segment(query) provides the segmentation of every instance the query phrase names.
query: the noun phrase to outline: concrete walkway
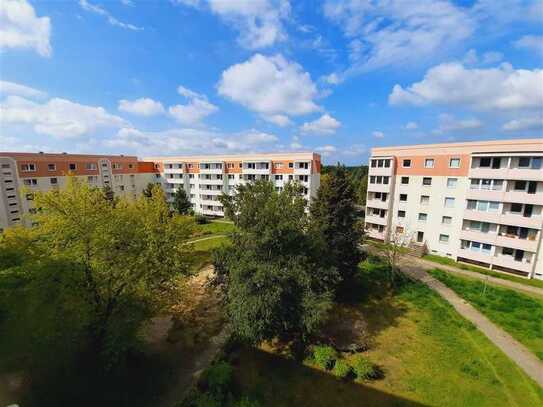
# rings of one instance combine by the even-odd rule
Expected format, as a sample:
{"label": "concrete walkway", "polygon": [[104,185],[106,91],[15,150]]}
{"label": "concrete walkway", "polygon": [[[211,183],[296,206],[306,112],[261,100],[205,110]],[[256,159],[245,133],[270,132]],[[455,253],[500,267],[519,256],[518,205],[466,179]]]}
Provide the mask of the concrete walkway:
{"label": "concrete walkway", "polygon": [[534,295],[543,299],[543,288],[528,285],[516,282],[471,271],[463,270],[453,266],[444,265],[424,259],[411,256],[405,256],[405,259],[409,259],[409,260],[425,270],[438,269],[462,275],[469,278],[482,280],[494,285],[498,285],[507,288],[523,292],[521,293]]}
{"label": "concrete walkway", "polygon": [[507,333],[493,323],[481,313],[438,280],[432,277],[421,268],[418,262],[413,262],[414,258],[409,259],[402,259],[400,266],[401,270],[409,276],[422,282],[435,291],[440,295],[454,307],[458,313],[471,322],[492,342],[499,348],[529,376],[543,388],[543,363],[531,352],[523,345]]}

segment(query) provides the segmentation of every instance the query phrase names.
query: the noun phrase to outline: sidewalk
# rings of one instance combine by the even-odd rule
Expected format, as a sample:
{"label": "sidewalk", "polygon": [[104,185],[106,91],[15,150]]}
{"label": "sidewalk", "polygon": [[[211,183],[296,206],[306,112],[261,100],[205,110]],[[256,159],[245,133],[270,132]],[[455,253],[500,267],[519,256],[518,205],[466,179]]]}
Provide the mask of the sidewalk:
{"label": "sidewalk", "polygon": [[422,282],[435,291],[454,307],[457,312],[472,323],[492,342],[499,348],[529,376],[543,388],[543,363],[531,352],[523,345],[517,341],[510,335],[489,320],[472,306],[439,281],[431,276],[414,262],[409,261],[404,258],[400,264],[401,270],[411,277]]}
{"label": "sidewalk", "polygon": [[409,256],[404,256],[403,259],[409,259],[410,262],[416,264],[425,270],[438,269],[462,275],[469,278],[482,280],[492,284],[519,291],[525,294],[531,294],[543,298],[543,288],[528,285],[483,274],[472,271],[463,270],[459,268],[441,264],[420,258]]}

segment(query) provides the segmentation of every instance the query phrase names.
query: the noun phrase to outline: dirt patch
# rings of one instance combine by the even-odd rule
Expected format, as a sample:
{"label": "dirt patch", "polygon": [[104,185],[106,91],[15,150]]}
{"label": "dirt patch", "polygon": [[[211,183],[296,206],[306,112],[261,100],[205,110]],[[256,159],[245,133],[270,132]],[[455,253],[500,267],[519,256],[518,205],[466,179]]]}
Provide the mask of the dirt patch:
{"label": "dirt patch", "polygon": [[320,339],[324,342],[329,344],[339,351],[344,352],[362,352],[367,350],[369,346],[369,341],[368,326],[361,310],[355,307],[343,305],[337,305],[331,313],[331,317],[323,327],[321,331]]}

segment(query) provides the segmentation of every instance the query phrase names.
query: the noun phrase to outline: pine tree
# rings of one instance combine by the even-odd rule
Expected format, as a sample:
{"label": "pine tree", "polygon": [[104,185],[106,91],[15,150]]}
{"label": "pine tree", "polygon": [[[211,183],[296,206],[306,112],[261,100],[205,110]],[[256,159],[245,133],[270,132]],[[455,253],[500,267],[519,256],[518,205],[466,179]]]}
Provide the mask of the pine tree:
{"label": "pine tree", "polygon": [[192,208],[192,205],[183,187],[178,187],[175,193],[174,197],[173,206],[176,211],[181,215],[188,215]]}
{"label": "pine tree", "polygon": [[362,237],[362,233],[357,221],[355,205],[356,198],[354,189],[344,166],[338,165],[332,172],[323,177],[317,195],[310,208],[311,222],[311,231],[320,242],[323,252],[323,261],[329,266],[336,267],[342,279],[342,287],[348,287],[356,273],[361,257],[361,253],[358,247]]}

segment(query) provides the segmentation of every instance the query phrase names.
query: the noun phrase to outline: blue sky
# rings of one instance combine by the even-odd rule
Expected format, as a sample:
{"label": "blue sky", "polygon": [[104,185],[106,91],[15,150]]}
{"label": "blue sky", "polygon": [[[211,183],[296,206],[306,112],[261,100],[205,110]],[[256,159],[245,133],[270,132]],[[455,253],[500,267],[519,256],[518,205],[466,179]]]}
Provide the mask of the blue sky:
{"label": "blue sky", "polygon": [[506,3],[487,0],[471,1],[380,0],[320,1],[258,0],[183,0],[161,1],[116,0],[45,1],[3,0],[0,6],[0,151],[54,151],[168,155],[273,151],[319,151],[326,162],[365,163],[372,146],[508,138],[541,137],[543,128],[543,1],[510,0]]}

